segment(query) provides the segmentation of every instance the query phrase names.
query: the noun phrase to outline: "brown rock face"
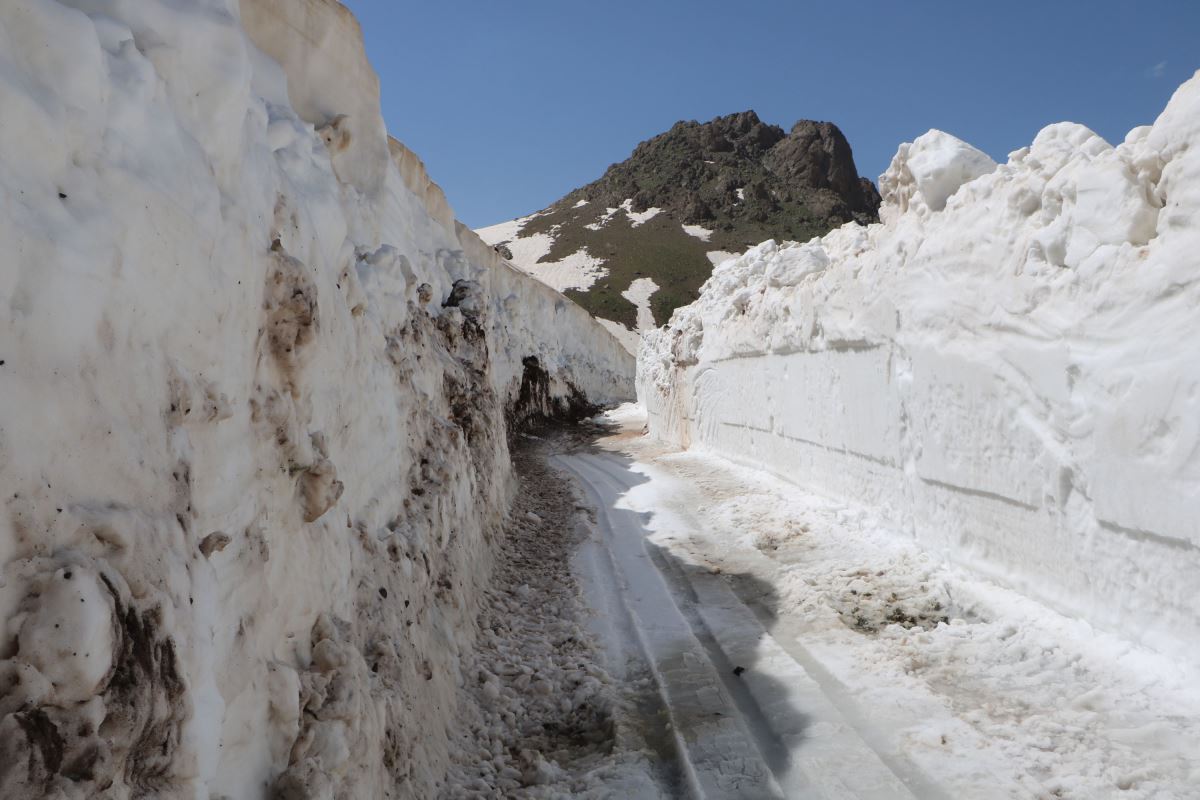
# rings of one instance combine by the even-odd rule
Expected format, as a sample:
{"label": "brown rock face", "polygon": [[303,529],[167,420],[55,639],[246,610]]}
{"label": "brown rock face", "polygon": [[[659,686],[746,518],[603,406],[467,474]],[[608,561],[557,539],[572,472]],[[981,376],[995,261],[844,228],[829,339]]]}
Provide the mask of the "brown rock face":
{"label": "brown rock face", "polygon": [[679,122],[667,132],[639,144],[628,161],[611,166],[600,180],[570,194],[568,200],[586,199],[614,207],[632,197],[634,212],[656,206],[688,223],[716,222],[719,229],[737,233],[747,219],[779,231],[777,238],[792,238],[798,227],[825,230],[852,219],[864,222],[876,221],[879,196],[872,185],[858,176],[850,144],[833,123],[801,120],[787,134],[777,126],[762,122],[752,110],[701,122]]}
{"label": "brown rock face", "polygon": [[777,143],[765,155],[763,161],[765,167],[788,184],[830,190],[839,196],[851,211],[871,219],[876,218],[880,200],[879,193],[870,181],[858,176],[850,145],[840,130],[833,123],[802,120],[794,125],[788,136]]}

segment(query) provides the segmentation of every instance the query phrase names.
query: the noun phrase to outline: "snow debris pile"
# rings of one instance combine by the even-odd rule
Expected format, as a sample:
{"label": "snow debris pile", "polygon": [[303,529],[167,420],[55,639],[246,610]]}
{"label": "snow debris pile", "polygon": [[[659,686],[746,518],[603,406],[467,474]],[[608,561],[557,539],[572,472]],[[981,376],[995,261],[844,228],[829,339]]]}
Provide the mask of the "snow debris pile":
{"label": "snow debris pile", "polygon": [[1076,123],[1053,124],[1001,165],[945,133],[932,132],[901,148],[880,183],[884,199],[880,225],[848,225],[804,244],[765,243],[718,267],[697,302],[677,312],[666,329],[649,333],[639,357],[639,389],[655,435],[765,468],[838,499],[874,505],[925,548],[1073,615],[1169,654],[1200,663],[1200,619],[1194,612],[1200,587],[1200,370],[1194,333],[1200,323],[1196,254],[1200,252],[1200,82],[1200,75],[1180,87],[1155,125],[1134,129],[1117,148]]}
{"label": "snow debris pile", "polygon": [[632,395],[632,359],[612,337],[563,296],[507,266],[460,224],[414,155],[386,135],[356,21],[339,2],[27,0],[0,5],[0,249],[0,620],[0,796],[338,797],[429,796],[449,765],[447,727],[457,711],[459,655],[473,647],[474,625],[513,485],[506,438],[513,424],[542,413],[576,413]]}

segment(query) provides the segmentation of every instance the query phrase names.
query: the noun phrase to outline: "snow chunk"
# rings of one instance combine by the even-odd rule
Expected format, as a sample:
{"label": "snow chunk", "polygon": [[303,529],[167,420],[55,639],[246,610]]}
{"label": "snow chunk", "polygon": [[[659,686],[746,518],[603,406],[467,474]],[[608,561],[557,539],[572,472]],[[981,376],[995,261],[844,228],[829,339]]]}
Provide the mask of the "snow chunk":
{"label": "snow chunk", "polygon": [[92,696],[112,666],[114,624],[111,597],[101,586],[96,574],[73,565],[60,568],[44,579],[38,588],[40,594],[35,609],[22,621],[19,634],[19,659],[33,666],[53,683],[57,703],[81,702]]}
{"label": "snow chunk", "polygon": [[705,242],[708,242],[714,231],[699,225],[688,225],[686,224],[682,226],[684,232]]}
{"label": "snow chunk", "polygon": [[830,263],[829,257],[822,245],[818,242],[811,242],[792,249],[789,258],[775,260],[765,269],[765,277],[768,285],[774,287],[792,286],[798,284],[806,276],[823,271]]}
{"label": "snow chunk", "polygon": [[957,138],[940,130],[931,130],[911,143],[901,144],[888,169],[878,180],[882,197],[881,216],[886,223],[911,208],[925,207],[932,211],[941,211],[950,197],[964,184],[978,177],[994,171],[997,165],[988,155]]}

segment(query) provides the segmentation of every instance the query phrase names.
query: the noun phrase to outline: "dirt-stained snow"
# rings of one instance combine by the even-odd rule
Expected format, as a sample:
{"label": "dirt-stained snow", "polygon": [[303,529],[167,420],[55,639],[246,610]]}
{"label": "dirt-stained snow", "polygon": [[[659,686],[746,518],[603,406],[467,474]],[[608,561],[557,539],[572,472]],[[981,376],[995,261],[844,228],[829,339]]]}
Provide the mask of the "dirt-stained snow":
{"label": "dirt-stained snow", "polygon": [[386,134],[356,21],[338,2],[34,0],[0,5],[0,337],[0,797],[339,797],[430,796],[449,763],[447,731],[458,710],[460,657],[473,647],[474,625],[514,487],[506,444],[511,425],[543,412],[573,413],[631,395],[632,359],[616,340],[560,294],[512,269],[460,224],[416,157]]}

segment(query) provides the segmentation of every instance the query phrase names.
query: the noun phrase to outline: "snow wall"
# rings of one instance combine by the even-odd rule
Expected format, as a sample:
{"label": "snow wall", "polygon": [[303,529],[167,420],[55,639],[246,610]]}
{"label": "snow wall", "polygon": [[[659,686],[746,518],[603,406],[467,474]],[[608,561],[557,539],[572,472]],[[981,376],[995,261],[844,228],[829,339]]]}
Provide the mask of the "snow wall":
{"label": "snow wall", "polygon": [[335,0],[70,0],[13,0],[0,6],[0,590],[0,797],[426,797],[434,794],[446,759],[445,728],[455,709],[457,652],[473,643],[473,622],[513,485],[506,446],[511,424],[528,416],[632,398],[633,360],[617,341],[571,301],[505,264],[460,224],[416,157],[385,135],[377,87],[354,18]]}
{"label": "snow wall", "polygon": [[763,468],[835,498],[878,506],[927,549],[1071,614],[1162,651],[1200,662],[1200,225],[1200,76],[1181,87],[1154,125],[1135,129],[1115,148],[1079,124],[1050,125],[1002,166],[950,135],[933,131],[902,147],[879,183],[884,199],[881,225],[849,225],[802,245],[765,243],[716,269],[696,303],[677,311],[666,328],[650,334],[639,355],[639,392],[656,436]]}

